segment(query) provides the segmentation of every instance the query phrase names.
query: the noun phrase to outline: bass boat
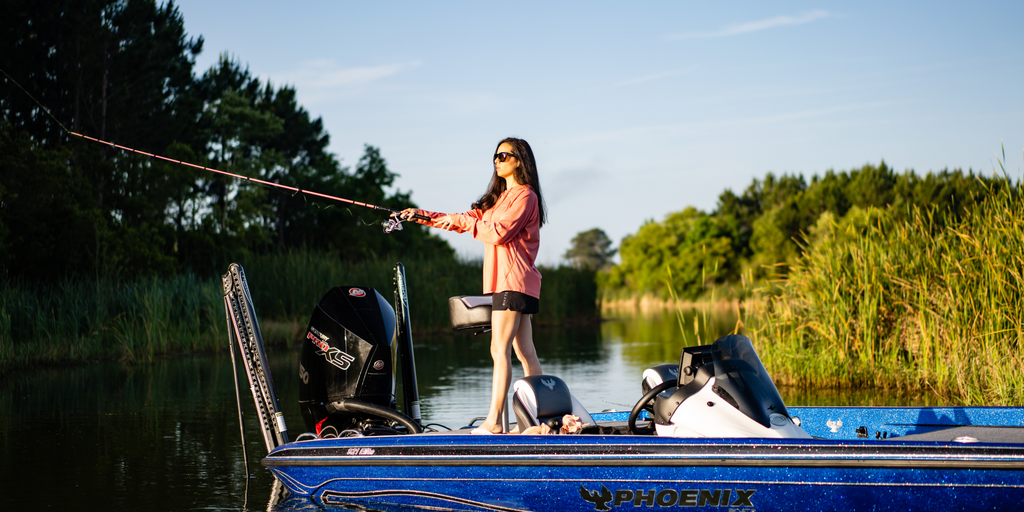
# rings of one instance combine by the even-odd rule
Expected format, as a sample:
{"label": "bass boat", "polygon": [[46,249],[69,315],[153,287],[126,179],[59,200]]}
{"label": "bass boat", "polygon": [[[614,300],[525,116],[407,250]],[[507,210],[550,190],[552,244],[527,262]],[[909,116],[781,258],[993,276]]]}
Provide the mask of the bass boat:
{"label": "bass boat", "polygon": [[[420,414],[404,267],[395,266],[394,308],[376,289],[360,286],[333,287],[315,307],[305,336],[298,371],[301,409],[307,432],[290,440],[266,361],[261,334],[242,267],[234,263],[223,277],[225,307],[230,341],[241,356],[268,452],[261,462],[297,499],[309,499],[318,507],[495,511],[592,511],[687,508],[729,511],[804,510],[1012,510],[1024,499],[1024,408],[1004,407],[786,407],[749,339],[739,335],[725,336],[708,345],[682,348],[679,362],[651,367],[638,376],[640,397],[631,411],[588,412],[557,375],[529,376],[514,383],[511,401],[518,430],[560,432],[566,424],[581,423],[574,434],[469,435],[472,427],[443,432],[426,431]],[[454,297],[448,302],[454,329],[483,331],[489,328],[490,308],[486,298]],[[395,380],[399,371],[402,379],[402,410],[398,409]]]}

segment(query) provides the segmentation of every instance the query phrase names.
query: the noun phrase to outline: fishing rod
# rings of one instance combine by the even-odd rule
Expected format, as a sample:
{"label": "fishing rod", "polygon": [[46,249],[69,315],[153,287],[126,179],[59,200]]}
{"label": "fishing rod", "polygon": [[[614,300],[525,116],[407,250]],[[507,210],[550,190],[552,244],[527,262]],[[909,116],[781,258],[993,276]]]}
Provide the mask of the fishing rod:
{"label": "fishing rod", "polygon": [[[401,211],[390,208],[308,190],[228,172],[192,163],[138,150],[74,132],[65,127],[48,109],[1,68],[0,72],[5,76],[27,95],[49,116],[58,124],[62,130],[74,136],[125,151],[157,159],[256,183],[265,186],[291,191],[293,196],[298,193],[368,208],[378,211],[388,212],[390,216],[383,224],[385,234],[395,230],[402,230],[401,219],[399,215]],[[420,214],[416,214],[411,217],[418,220],[431,221],[429,217]]]}
{"label": "fishing rod", "polygon": [[[269,181],[228,172],[192,163],[138,150],[78,133],[65,129],[69,134],[125,151],[157,159],[219,174],[275,188],[291,191],[293,196],[299,193],[368,208],[379,211],[385,211],[392,215],[384,224],[385,232],[389,233],[393,230],[402,230],[401,221],[398,216],[402,211],[354,200],[289,186]],[[416,213],[413,218],[430,222],[430,217]]]}

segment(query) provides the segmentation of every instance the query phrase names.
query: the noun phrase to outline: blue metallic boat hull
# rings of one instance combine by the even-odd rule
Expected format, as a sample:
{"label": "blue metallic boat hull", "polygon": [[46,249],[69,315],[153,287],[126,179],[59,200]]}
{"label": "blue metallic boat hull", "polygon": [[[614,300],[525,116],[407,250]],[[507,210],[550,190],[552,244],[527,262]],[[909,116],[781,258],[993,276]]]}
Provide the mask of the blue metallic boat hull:
{"label": "blue metallic boat hull", "polygon": [[[1024,499],[1024,445],[1019,442],[965,442],[941,437],[963,432],[952,427],[974,427],[985,435],[1013,439],[1021,433],[1022,410],[1013,408],[791,408],[792,413],[802,418],[804,427],[816,440],[681,438],[613,435],[541,436],[471,436],[461,432],[399,436],[330,439],[288,443],[273,451],[263,462],[294,494],[310,496],[322,506],[359,505],[371,508],[418,507],[460,510],[591,510],[695,508],[730,510],[1010,510]],[[621,421],[617,414],[594,415],[597,421]],[[939,440],[916,440],[930,433]]]}

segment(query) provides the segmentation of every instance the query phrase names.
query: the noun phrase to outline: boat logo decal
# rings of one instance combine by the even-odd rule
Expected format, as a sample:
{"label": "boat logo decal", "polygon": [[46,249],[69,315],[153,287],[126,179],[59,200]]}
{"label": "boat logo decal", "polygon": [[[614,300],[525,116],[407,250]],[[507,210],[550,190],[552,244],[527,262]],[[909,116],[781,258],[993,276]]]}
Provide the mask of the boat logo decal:
{"label": "boat logo decal", "polygon": [[305,369],[301,363],[299,365],[299,375],[300,379],[303,383],[304,384],[308,384],[309,380],[309,372]]}
{"label": "boat logo decal", "polygon": [[342,370],[347,370],[356,358],[344,352],[337,348],[330,346],[327,342],[328,337],[319,332],[316,328],[310,326],[310,331],[306,336],[314,345],[320,349],[316,354],[325,358],[331,364]]}
{"label": "boat logo decal", "polygon": [[837,433],[839,428],[843,427],[843,421],[839,420],[834,421],[830,419],[826,421],[826,426],[830,428],[832,433]]}
{"label": "boat logo decal", "polygon": [[550,390],[553,391],[556,383],[554,380],[550,379],[542,379],[541,382],[544,385]]}
{"label": "boat logo decal", "polygon": [[368,448],[364,447],[365,448],[349,448],[346,453],[349,455],[374,455],[376,451],[372,448]]}
{"label": "boat logo decal", "polygon": [[[327,342],[330,338],[319,331],[319,330],[312,326],[310,326],[310,333],[306,335],[309,339],[314,339],[310,336],[314,335],[322,341]],[[314,342],[315,344],[315,339]]]}
{"label": "boat logo decal", "polygon": [[347,370],[355,359],[354,357],[334,347],[330,347],[327,351],[318,352],[318,355],[322,356],[331,364],[342,370]]}
{"label": "boat logo decal", "polygon": [[384,367],[384,363],[382,360],[378,360],[373,363],[373,368],[376,370],[380,370]]}
{"label": "boat logo decal", "polygon": [[676,507],[730,507],[729,511],[754,511],[752,498],[757,489],[664,489],[658,490],[654,489],[642,490],[618,489],[613,492],[603,485],[600,491],[592,491],[581,485],[579,491],[581,498],[593,504],[598,511],[607,511],[619,506],[646,507]]}
{"label": "boat logo decal", "polygon": [[351,296],[359,298],[363,297],[367,294],[366,293],[365,291],[359,288],[353,288],[355,287],[348,289],[348,294]]}

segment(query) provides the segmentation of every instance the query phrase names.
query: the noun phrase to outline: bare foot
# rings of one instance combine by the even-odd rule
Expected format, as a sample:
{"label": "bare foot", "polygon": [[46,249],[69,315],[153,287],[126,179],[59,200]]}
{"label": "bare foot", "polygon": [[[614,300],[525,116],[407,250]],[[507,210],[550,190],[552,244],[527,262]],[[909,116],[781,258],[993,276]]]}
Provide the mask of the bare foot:
{"label": "bare foot", "polygon": [[482,423],[477,429],[489,431],[494,434],[502,434],[502,427],[495,424]]}

